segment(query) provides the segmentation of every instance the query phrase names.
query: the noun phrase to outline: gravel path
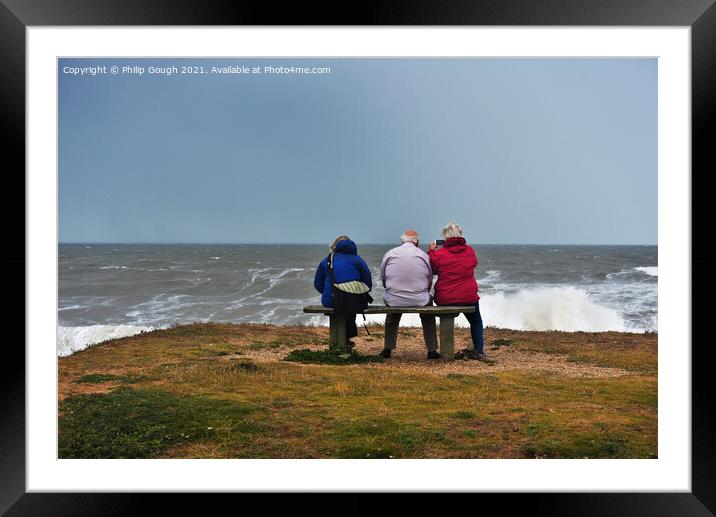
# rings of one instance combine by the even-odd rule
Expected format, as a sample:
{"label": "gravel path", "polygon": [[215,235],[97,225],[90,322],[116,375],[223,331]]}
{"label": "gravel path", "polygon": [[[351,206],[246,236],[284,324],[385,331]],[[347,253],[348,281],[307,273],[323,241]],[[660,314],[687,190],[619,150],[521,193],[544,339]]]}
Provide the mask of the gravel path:
{"label": "gravel path", "polygon": [[[568,356],[559,354],[522,351],[513,346],[502,346],[493,351],[490,344],[506,335],[513,335],[514,331],[502,331],[498,329],[486,329],[486,339],[485,350],[489,359],[493,360],[495,364],[488,364],[474,360],[429,360],[425,357],[427,353],[420,328],[401,328],[397,346],[390,359],[385,359],[383,363],[371,363],[359,366],[367,368],[397,368],[429,373],[446,375],[450,373],[469,374],[473,375],[512,370],[523,370],[546,372],[575,377],[617,377],[634,374],[634,372],[617,368],[602,367],[568,361]],[[356,351],[368,355],[378,355],[383,348],[383,336],[381,327],[371,330],[372,337],[367,335],[364,328],[359,327],[359,336],[353,339],[356,344]],[[241,357],[249,358],[257,362],[274,362],[281,361],[291,348],[280,347],[255,350],[246,350]],[[306,327],[299,330],[303,335],[310,334],[320,338],[326,338],[327,329]],[[469,338],[456,332],[456,352],[470,345]],[[325,345],[305,345],[294,348],[324,349]],[[467,331],[460,329],[463,334]]]}

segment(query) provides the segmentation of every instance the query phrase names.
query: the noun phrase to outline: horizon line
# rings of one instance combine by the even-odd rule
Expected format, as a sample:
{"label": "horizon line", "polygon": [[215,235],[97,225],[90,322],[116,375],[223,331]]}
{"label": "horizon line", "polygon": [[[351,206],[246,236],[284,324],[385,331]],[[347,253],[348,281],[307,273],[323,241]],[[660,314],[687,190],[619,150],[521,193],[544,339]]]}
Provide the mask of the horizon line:
{"label": "horizon line", "polygon": [[[139,241],[133,242],[129,241],[125,242],[99,241],[69,241],[67,242],[58,242],[58,245],[205,245],[209,246],[214,245],[316,245],[327,246],[327,243],[315,242],[177,242],[143,242]],[[499,246],[658,246],[658,243],[499,243],[481,242],[474,245]],[[364,242],[360,245],[396,245],[401,244],[398,242]],[[425,241],[426,244],[433,241]]]}

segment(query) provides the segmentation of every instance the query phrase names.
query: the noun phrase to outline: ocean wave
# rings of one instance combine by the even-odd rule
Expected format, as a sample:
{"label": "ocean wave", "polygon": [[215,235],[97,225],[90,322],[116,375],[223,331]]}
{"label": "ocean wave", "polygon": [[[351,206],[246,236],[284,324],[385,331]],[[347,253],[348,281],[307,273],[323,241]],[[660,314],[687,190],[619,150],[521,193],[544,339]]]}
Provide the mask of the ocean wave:
{"label": "ocean wave", "polygon": [[481,314],[485,325],[489,326],[522,330],[548,331],[546,330],[599,332],[606,331],[625,331],[627,327],[625,322],[616,310],[595,303],[584,290],[572,287],[548,287],[544,288],[526,289],[508,296],[503,293],[485,294],[481,297]]}
{"label": "ocean wave", "polygon": [[251,268],[247,271],[252,275],[249,281],[244,287],[244,289],[252,287],[261,276],[265,272],[270,270],[272,268]]}
{"label": "ocean wave", "polygon": [[618,272],[613,272],[606,275],[607,280],[619,282],[640,281],[651,281],[648,277],[658,277],[658,266],[642,266],[622,270]]}
{"label": "ocean wave", "polygon": [[[287,274],[305,271],[305,268],[253,268],[248,270],[251,275],[251,277],[248,283],[242,287],[243,291],[255,285],[259,281],[268,283],[268,286],[262,290],[248,295],[247,298],[251,298],[260,297],[270,291],[275,287],[285,282]],[[278,269],[282,270],[277,274],[267,272],[279,270]]]}
{"label": "ocean wave", "polygon": [[154,327],[129,325],[93,325],[89,326],[62,326],[58,327],[57,338],[57,356],[67,356],[93,345],[109,340],[138,334],[142,332],[154,330]]}
{"label": "ocean wave", "polygon": [[88,306],[80,305],[72,305],[64,307],[60,307],[59,306],[58,311],[70,310],[83,309],[84,309]]}
{"label": "ocean wave", "polygon": [[501,279],[502,275],[502,272],[498,270],[489,270],[485,272],[486,276],[481,278],[477,278],[477,282],[486,283],[492,284],[496,280]]}

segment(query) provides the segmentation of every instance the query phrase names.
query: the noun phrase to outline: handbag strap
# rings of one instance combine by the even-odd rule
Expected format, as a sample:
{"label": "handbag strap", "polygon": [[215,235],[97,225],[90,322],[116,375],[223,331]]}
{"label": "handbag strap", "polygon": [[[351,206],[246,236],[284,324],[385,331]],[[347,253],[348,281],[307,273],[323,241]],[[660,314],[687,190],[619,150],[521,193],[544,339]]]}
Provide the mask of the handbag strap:
{"label": "handbag strap", "polygon": [[328,258],[329,258],[328,264],[328,268],[330,280],[332,285],[335,285],[334,271],[333,266],[333,261],[334,253],[331,253]]}

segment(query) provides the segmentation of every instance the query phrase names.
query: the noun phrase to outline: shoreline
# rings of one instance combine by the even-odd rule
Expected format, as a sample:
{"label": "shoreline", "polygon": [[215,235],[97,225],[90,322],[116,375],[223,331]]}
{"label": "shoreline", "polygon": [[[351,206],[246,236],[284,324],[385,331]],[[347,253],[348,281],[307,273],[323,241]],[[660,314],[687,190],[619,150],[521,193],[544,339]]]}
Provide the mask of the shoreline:
{"label": "shoreline", "polygon": [[[79,326],[58,325],[58,340],[57,357],[67,357],[89,348],[115,340],[147,333],[167,330],[178,326],[214,324],[223,325],[264,325],[273,327],[300,328],[328,328],[328,318],[324,323],[290,323],[282,324],[258,322],[246,322],[242,323],[226,322],[204,322],[176,323],[157,327],[135,324],[118,324],[114,325],[98,324]],[[591,331],[555,330],[531,330],[515,329],[487,326],[484,331],[504,332],[585,334],[606,334],[611,333],[629,335],[646,335],[659,334],[654,330],[629,331],[617,330]],[[420,329],[421,325],[417,315],[405,314],[401,320],[400,329]],[[375,315],[368,315],[366,325],[371,329],[379,329],[384,327],[384,323],[370,320],[375,319]],[[460,320],[456,319],[455,330],[470,328]],[[71,335],[72,331],[90,341],[87,343],[80,343],[76,341],[77,335]],[[364,325],[360,317],[356,320],[360,335]],[[90,337],[98,334],[108,336],[98,338]]]}

